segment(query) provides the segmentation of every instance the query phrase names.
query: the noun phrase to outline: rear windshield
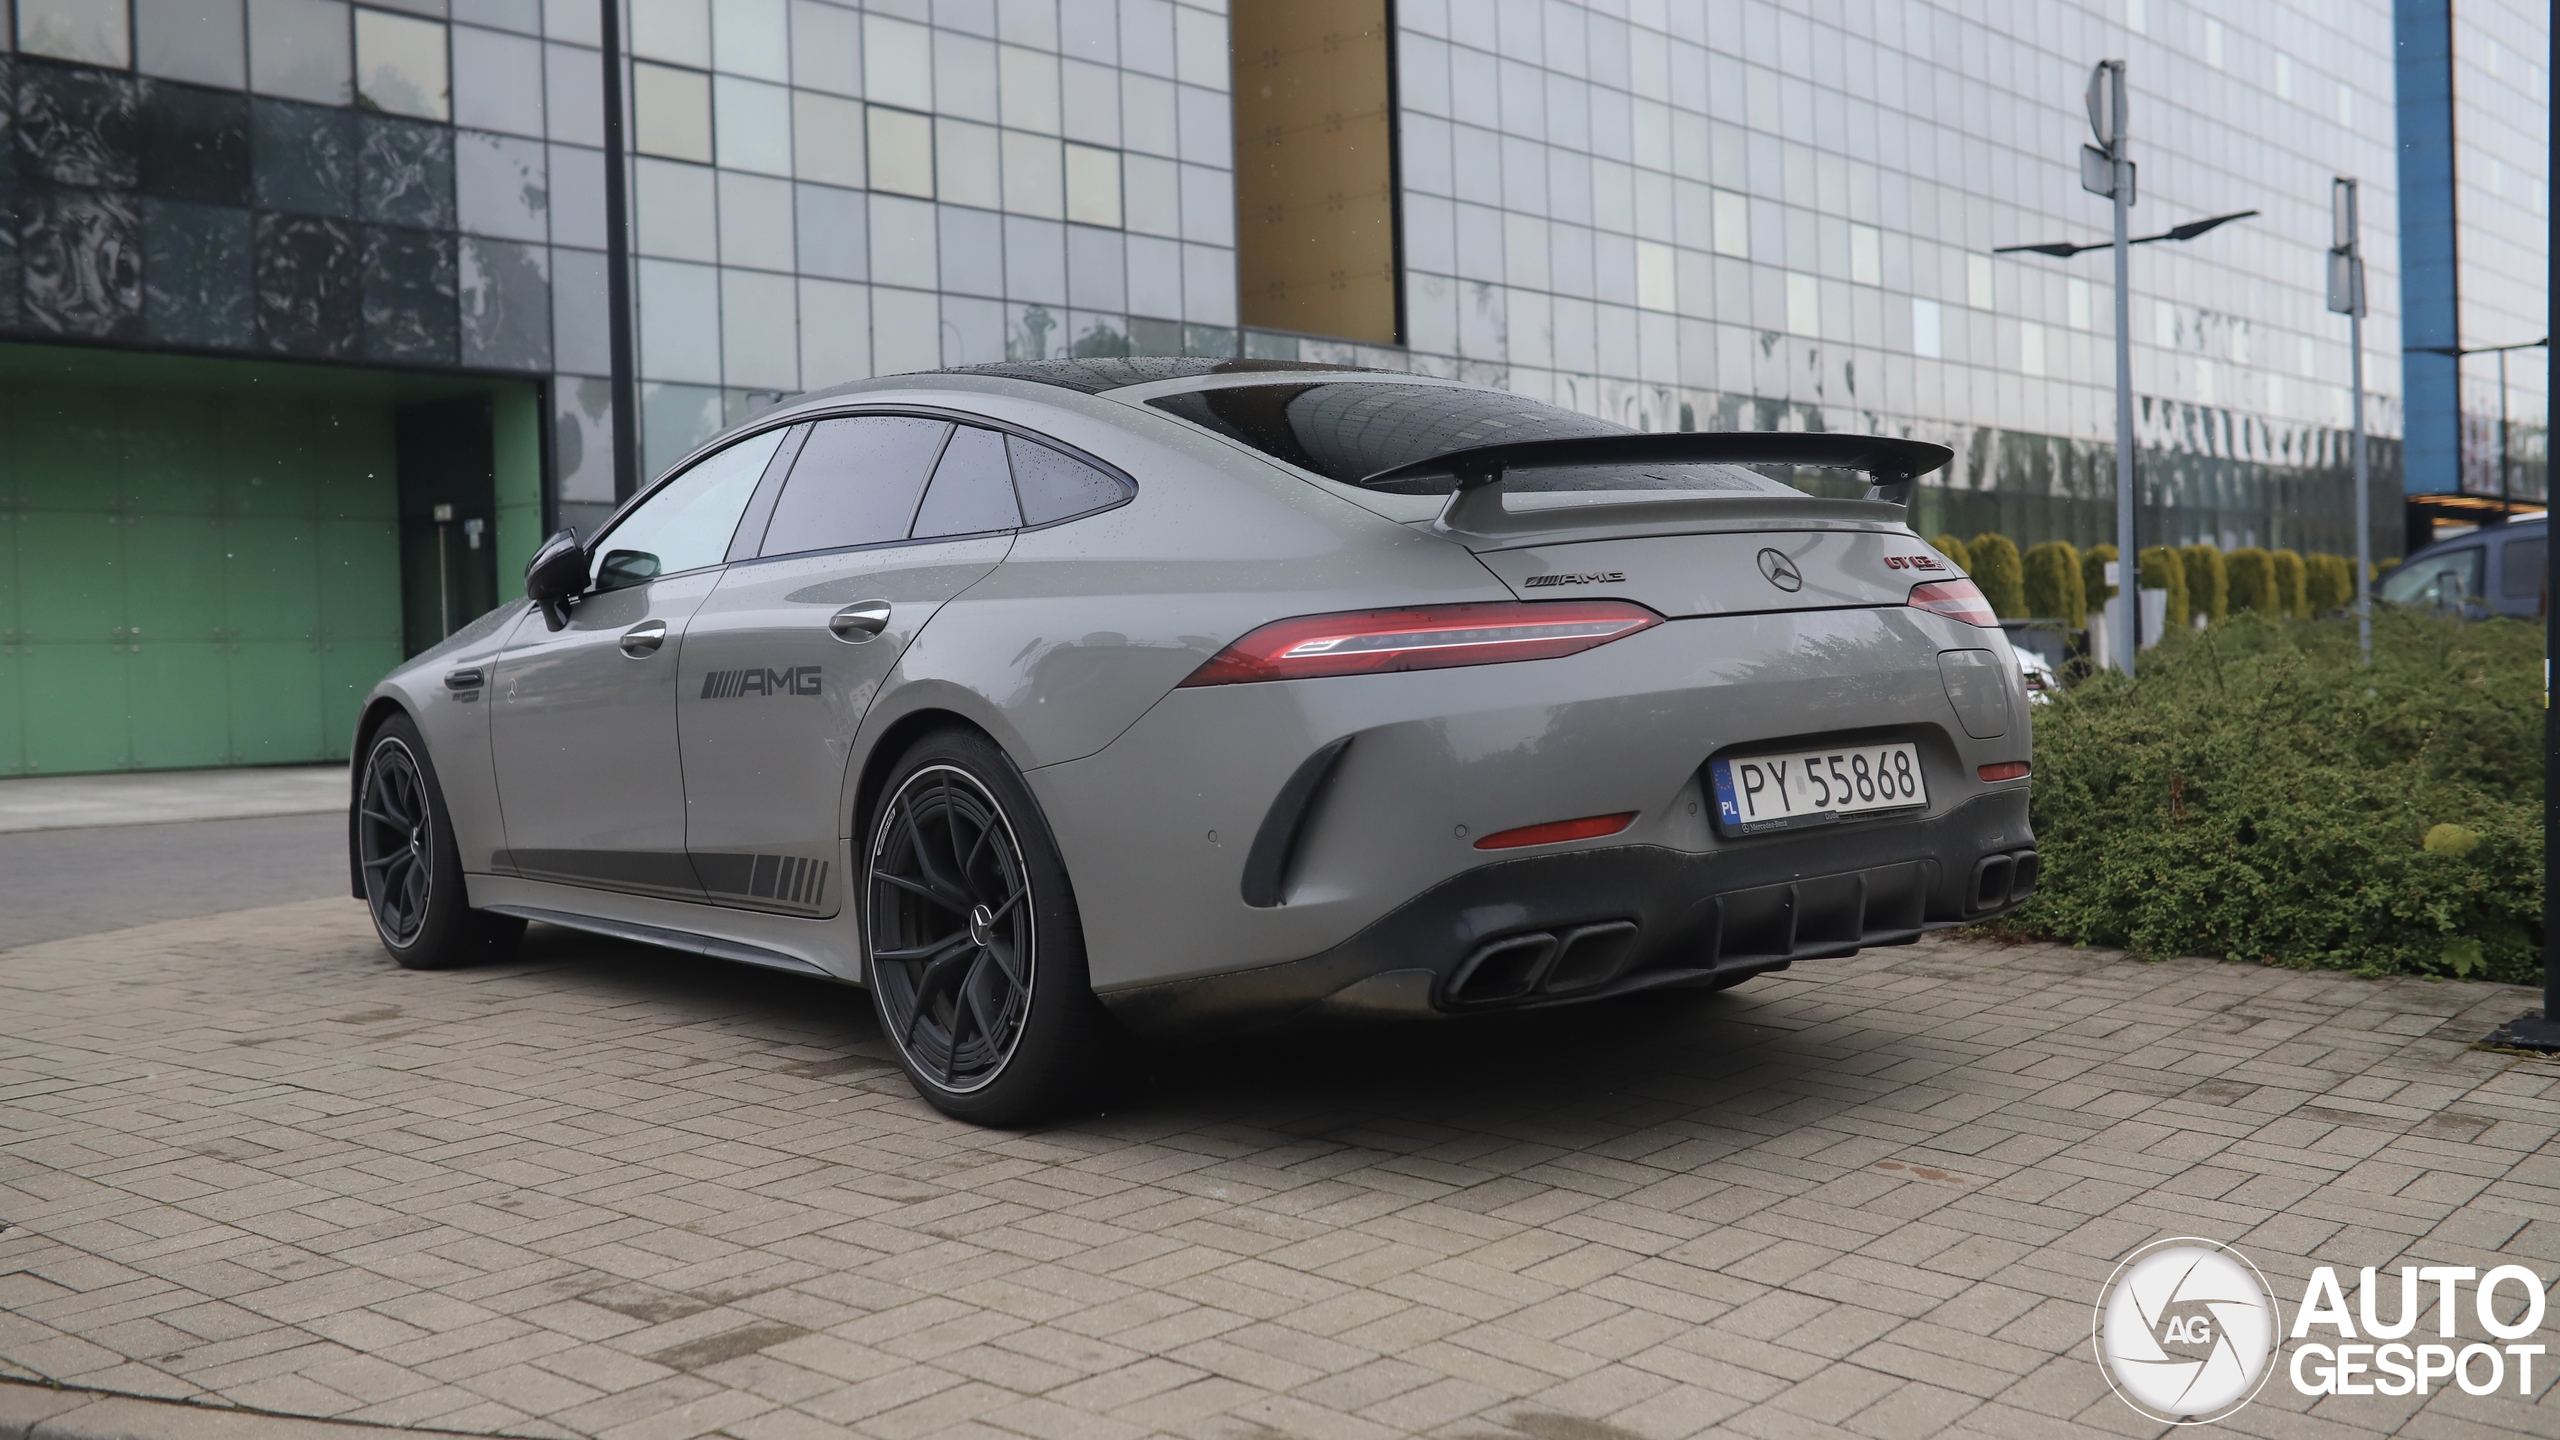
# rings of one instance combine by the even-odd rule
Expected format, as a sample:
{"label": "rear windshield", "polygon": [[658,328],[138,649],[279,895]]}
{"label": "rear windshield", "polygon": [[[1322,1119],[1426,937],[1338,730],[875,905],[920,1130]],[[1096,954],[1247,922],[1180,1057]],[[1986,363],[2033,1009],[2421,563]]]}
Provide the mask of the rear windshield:
{"label": "rear windshield", "polygon": [[[1448,453],[1498,443],[1636,433],[1626,427],[1544,403],[1495,391],[1385,382],[1334,381],[1243,386],[1194,391],[1151,399],[1147,404],[1283,461],[1342,483],[1358,484],[1369,475]],[[1740,495],[1799,494],[1801,490],[1741,466],[1707,463],[1539,468],[1513,471],[1511,492],[1621,492],[1629,496],[1665,492],[1720,492]],[[1427,475],[1378,487],[1395,493],[1444,495],[1454,488],[1454,476]]]}

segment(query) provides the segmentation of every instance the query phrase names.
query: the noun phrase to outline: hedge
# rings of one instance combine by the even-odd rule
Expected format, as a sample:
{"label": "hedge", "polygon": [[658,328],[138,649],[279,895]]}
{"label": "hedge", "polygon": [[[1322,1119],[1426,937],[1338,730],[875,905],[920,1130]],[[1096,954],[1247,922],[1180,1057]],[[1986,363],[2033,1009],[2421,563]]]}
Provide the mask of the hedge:
{"label": "hedge", "polygon": [[2202,614],[2209,624],[2219,624],[2228,618],[2228,581],[2222,551],[2210,544],[2200,543],[2184,547],[2180,552],[2185,572],[2191,614]]}
{"label": "hedge", "polygon": [[2190,601],[2183,560],[2178,552],[2166,546],[2152,546],[2141,550],[2139,570],[2142,588],[2166,590],[2164,629],[2183,630],[2189,627]]}
{"label": "hedge", "polygon": [[2028,614],[2038,618],[2062,620],[2067,627],[2077,629],[2086,626],[2087,605],[2079,552],[2068,541],[2045,541],[2026,550],[2022,558],[2024,598]]}
{"label": "hedge", "polygon": [[2283,617],[2295,619],[2310,618],[2306,600],[2306,569],[2302,556],[2289,548],[2269,552],[2275,579],[2277,609]]}
{"label": "hedge", "polygon": [[2020,554],[2014,542],[1998,534],[1978,535],[1964,546],[1971,560],[1968,572],[1996,615],[2002,618],[2026,618],[2028,614],[2023,585],[2023,568]]}
{"label": "hedge", "polygon": [[2093,616],[2102,612],[2105,603],[2114,597],[2118,588],[2105,583],[2105,566],[2116,561],[2119,553],[2112,544],[2099,544],[2082,552],[2081,559],[2086,610]]}
{"label": "hedge", "polygon": [[2229,596],[2228,605],[2233,616],[2252,611],[2268,619],[2281,618],[2272,558],[2267,551],[2256,547],[2246,547],[2228,552],[2225,557]]}
{"label": "hedge", "polygon": [[1951,534],[1942,534],[1930,539],[1929,544],[1961,571],[1971,574],[1972,564],[1968,549],[1963,542]]}
{"label": "hedge", "polygon": [[2529,982],[2539,975],[2542,916],[2541,626],[2387,611],[2376,615],[2373,666],[2356,664],[2356,626],[2343,620],[2280,626],[2252,613],[2146,655],[2139,683],[2099,674],[2037,709],[2032,813],[2043,871],[2037,896],[2001,923],[2004,930],[2163,956],[2204,955],[2288,966]]}

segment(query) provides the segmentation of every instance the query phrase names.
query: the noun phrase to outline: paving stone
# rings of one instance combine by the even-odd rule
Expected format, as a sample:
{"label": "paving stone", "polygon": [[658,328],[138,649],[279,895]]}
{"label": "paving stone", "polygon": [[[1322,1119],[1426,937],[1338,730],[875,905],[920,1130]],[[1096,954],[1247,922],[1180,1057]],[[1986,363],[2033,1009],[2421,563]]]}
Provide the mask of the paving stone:
{"label": "paving stone", "polygon": [[[136,928],[0,953],[0,1436],[353,1435],[345,1421],[517,1436],[1089,1440],[1378,1440],[1683,1440],[1696,1434],[1863,1437],[2154,1433],[2111,1396],[2087,1353],[2090,1302],[2125,1251],[2166,1234],[2207,1233],[2239,1243],[2284,1290],[2320,1264],[2560,1262],[2560,1066],[2468,1050],[2466,1040],[2531,1002],[2512,988],[2321,975],[1947,937],[1767,976],[1739,989],[1404,1031],[1296,1035],[1166,1055],[1107,1112],[1017,1134],[949,1123],[906,1088],[857,991],[536,928],[509,964],[425,975],[389,964],[353,904],[332,900]],[[2286,1395],[2252,1409],[2251,1434],[2549,1435],[2550,1383],[2539,1403],[2448,1392],[2366,1412]],[[157,1401],[42,1387],[79,1382]]]}

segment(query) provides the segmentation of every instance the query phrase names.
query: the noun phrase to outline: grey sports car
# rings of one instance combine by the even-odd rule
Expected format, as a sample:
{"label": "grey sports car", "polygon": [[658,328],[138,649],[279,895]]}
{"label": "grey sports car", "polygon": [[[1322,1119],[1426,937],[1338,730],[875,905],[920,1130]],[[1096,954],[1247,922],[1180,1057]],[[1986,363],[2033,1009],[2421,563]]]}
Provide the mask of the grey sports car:
{"label": "grey sports car", "polygon": [[1442,1017],[1736,981],[1999,913],[2028,894],[2038,871],[2028,820],[2029,712],[2015,660],[1979,590],[1905,524],[1911,486],[1950,454],[1920,441],[1824,434],[1642,433],[1502,391],[1404,374],[1252,361],[1113,359],[997,365],[869,381],[803,397],[713,439],[631,500],[589,541],[554,535],[528,567],[527,593],[389,675],[362,712],[350,830],[353,885],[400,963],[431,968],[502,954],[531,919],[864,985],[917,1090],[954,1116],[1014,1124],[1066,1105],[1131,1036],[1194,1039],[1301,1015]]}

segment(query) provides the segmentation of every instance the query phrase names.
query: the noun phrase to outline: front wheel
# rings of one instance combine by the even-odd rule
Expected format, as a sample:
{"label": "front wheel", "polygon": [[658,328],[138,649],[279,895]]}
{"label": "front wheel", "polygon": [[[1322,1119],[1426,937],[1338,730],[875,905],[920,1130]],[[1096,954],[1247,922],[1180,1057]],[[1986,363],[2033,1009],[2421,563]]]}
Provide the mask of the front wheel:
{"label": "front wheel", "polygon": [[422,738],[407,716],[394,716],[383,724],[367,750],[353,833],[367,902],[380,942],[401,966],[413,969],[438,969],[504,957],[522,934],[526,922],[471,909],[449,816]]}
{"label": "front wheel", "polygon": [[1090,988],[1080,921],[1062,858],[1018,770],[989,739],[972,731],[950,730],[929,735],[911,746],[892,771],[872,818],[864,856],[863,915],[869,983],[877,1013],[912,1083],[931,1104],[957,1118],[990,1125],[1020,1125],[1068,1107],[1083,1098],[1110,1043],[1112,1028]]}

